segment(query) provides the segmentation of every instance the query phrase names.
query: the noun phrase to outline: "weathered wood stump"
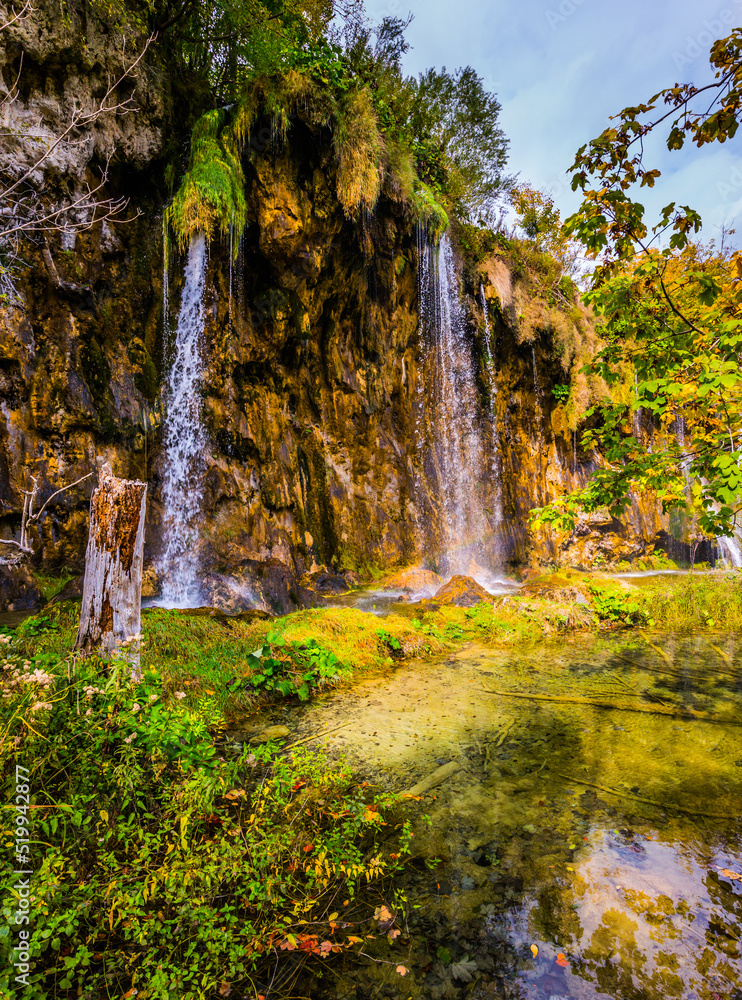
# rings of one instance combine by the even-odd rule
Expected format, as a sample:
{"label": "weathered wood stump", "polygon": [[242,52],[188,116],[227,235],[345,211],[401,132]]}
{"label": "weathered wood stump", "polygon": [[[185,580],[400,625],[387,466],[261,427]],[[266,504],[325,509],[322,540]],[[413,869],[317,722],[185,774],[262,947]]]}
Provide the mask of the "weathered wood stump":
{"label": "weathered wood stump", "polygon": [[136,680],[139,676],[139,645],[144,529],[147,485],[143,482],[114,477],[110,464],[101,469],[98,486],[91,499],[90,525],[85,567],[80,625],[75,648],[84,653],[99,652],[109,655],[118,648],[131,665],[131,673]]}

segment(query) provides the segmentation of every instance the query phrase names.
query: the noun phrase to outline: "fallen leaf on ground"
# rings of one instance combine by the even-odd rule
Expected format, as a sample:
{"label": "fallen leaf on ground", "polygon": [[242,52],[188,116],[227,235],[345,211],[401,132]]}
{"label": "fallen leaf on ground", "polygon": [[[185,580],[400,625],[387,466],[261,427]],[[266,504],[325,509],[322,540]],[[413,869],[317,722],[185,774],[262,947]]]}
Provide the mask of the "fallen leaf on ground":
{"label": "fallen leaf on ground", "polygon": [[408,972],[407,968],[399,964],[396,968],[397,973],[403,976]]}
{"label": "fallen leaf on ground", "polygon": [[555,960],[557,965],[564,968],[568,967],[569,963],[564,954],[560,952],[557,955]]}
{"label": "fallen leaf on ground", "polygon": [[530,949],[534,958],[538,956],[539,950],[537,945],[533,943],[530,947]]}

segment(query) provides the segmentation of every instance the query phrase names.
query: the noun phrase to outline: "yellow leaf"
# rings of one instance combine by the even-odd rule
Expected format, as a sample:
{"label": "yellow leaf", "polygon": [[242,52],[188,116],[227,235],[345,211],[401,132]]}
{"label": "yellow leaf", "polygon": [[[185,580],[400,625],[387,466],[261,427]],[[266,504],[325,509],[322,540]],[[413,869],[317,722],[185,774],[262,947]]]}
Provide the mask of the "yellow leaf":
{"label": "yellow leaf", "polygon": [[533,943],[530,947],[530,949],[534,958],[538,957],[539,950],[537,945]]}
{"label": "yellow leaf", "polygon": [[331,921],[335,920],[338,918],[339,914],[338,912],[331,913],[328,919]]}
{"label": "yellow leaf", "polygon": [[101,810],[100,809],[99,814],[101,818],[104,822],[108,823],[109,819],[109,815],[107,811],[105,810]]}

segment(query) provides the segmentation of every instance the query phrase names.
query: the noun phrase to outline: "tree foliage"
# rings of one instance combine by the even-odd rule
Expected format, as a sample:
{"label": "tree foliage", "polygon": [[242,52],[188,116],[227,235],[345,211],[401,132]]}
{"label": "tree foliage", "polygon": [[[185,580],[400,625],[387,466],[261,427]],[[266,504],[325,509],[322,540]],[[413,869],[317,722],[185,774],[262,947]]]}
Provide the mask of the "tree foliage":
{"label": "tree foliage", "polygon": [[[738,368],[742,337],[742,260],[739,255],[691,242],[701,225],[700,215],[688,206],[666,205],[650,236],[642,205],[633,197],[635,187],[653,186],[661,172],[644,164],[642,139],[656,129],[667,126],[667,149],[679,149],[690,139],[699,148],[713,141],[723,142],[735,136],[742,107],[742,29],[735,29],[729,37],[715,43],[710,52],[716,80],[706,86],[676,85],[658,93],[646,104],[624,109],[615,119],[619,123],[579,150],[573,165],[573,188],[583,190],[583,203],[565,226],[599,260],[587,298],[603,319],[606,344],[592,368],[616,388],[614,402],[591,410],[602,419],[599,428],[583,436],[584,443],[601,447],[607,463],[584,489],[534,513],[535,524],[551,523],[564,529],[573,525],[578,511],[607,506],[617,516],[625,509],[632,491],[654,490],[665,511],[683,508],[696,515],[699,530],[710,535],[732,534],[742,503],[742,374]],[[664,249],[654,245],[662,235],[668,240]]]}

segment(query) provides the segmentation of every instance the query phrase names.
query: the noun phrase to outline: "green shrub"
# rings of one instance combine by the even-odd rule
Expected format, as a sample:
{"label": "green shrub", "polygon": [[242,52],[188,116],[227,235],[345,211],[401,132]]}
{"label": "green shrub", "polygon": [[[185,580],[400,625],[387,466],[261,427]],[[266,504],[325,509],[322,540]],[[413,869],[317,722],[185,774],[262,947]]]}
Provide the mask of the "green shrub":
{"label": "green shrub", "polygon": [[237,248],[246,220],[246,205],[244,193],[245,180],[240,157],[233,143],[227,142],[223,133],[227,115],[224,110],[215,110],[207,113],[198,120],[192,134],[190,160],[188,170],[173,200],[165,212],[166,224],[172,228],[181,249],[186,249],[194,236],[201,232],[211,238],[215,229],[219,229],[222,235],[227,235],[232,228],[236,236],[233,247]]}
{"label": "green shrub", "polygon": [[[14,788],[16,764],[30,771],[33,892],[28,929],[31,971],[23,1000],[71,1000],[80,996],[137,996],[138,1000],[210,1000],[231,991],[252,997],[254,980],[274,975],[277,955],[290,969],[293,949],[321,959],[359,945],[358,922],[369,918],[378,899],[366,900],[362,892],[397,870],[410,845],[409,824],[400,818],[390,830],[394,795],[375,794],[353,782],[350,772],[313,748],[237,750],[223,735],[224,721],[213,698],[205,697],[188,707],[183,691],[168,695],[158,675],[148,671],[141,683],[129,684],[123,663],[90,657],[80,662],[24,660],[14,642],[5,638],[1,680],[2,768],[7,802]],[[13,997],[14,898],[9,892],[3,899],[4,934],[0,934],[0,993]],[[12,884],[15,861],[7,849],[0,863],[2,881]],[[304,649],[321,666],[328,658]]]}

